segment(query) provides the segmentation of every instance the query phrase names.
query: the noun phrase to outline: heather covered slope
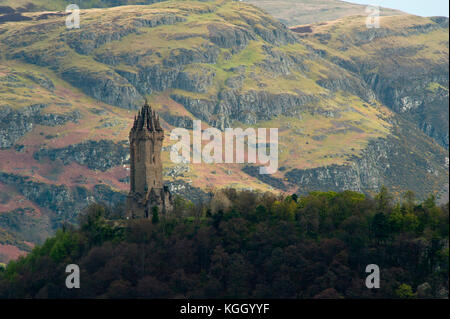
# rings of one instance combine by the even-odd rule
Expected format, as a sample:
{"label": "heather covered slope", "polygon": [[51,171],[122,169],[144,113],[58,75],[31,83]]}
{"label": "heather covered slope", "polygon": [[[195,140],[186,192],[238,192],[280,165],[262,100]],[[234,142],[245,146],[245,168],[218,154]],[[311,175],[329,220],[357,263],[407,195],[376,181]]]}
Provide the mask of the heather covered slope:
{"label": "heather covered slope", "polygon": [[[414,118],[398,111],[357,68],[350,67],[344,62],[356,64],[351,53],[355,44],[349,44],[349,54],[339,48],[332,33],[324,28],[323,37],[295,33],[256,7],[236,1],[166,1],[147,6],[126,6],[103,9],[90,9],[81,11],[81,29],[66,30],[63,16],[33,12],[21,13],[30,20],[0,23],[0,193],[0,211],[3,216],[17,212],[18,220],[28,220],[24,227],[12,227],[8,218],[0,219],[0,227],[8,233],[0,243],[18,245],[23,249],[29,249],[25,242],[41,242],[40,238],[28,233],[30,228],[42,229],[41,234],[51,233],[64,220],[73,221],[80,210],[92,201],[102,201],[110,205],[121,203],[128,188],[128,134],[136,108],[146,96],[162,117],[166,136],[163,156],[165,177],[172,191],[198,201],[211,188],[229,187],[305,193],[312,190],[338,190],[349,189],[370,193],[377,192],[383,184],[399,194],[410,188],[421,198],[440,191],[448,178],[447,150],[421,131]],[[170,130],[175,127],[191,128],[193,119],[201,119],[205,127],[279,127],[280,171],[272,176],[255,175],[255,168],[242,165],[175,165],[169,161]],[[425,39],[416,62],[423,68],[428,62],[420,62],[428,56],[439,61],[444,71],[446,51],[445,27],[430,19],[419,19],[419,24],[431,24],[437,33],[428,39],[428,29],[417,28],[416,33]],[[341,30],[341,37],[353,36],[360,24]],[[429,87],[441,91],[444,102],[446,83],[437,81]],[[388,20],[393,28],[405,28],[394,20]],[[409,35],[402,31],[395,36],[400,39]],[[376,57],[384,52],[375,50],[370,54]],[[414,68],[413,59],[408,64]]]}

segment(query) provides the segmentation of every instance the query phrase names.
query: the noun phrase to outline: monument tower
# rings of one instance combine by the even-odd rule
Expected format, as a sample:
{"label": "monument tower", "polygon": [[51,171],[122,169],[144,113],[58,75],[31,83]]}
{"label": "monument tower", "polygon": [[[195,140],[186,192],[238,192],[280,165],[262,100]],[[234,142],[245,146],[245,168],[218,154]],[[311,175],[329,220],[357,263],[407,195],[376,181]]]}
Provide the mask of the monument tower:
{"label": "monument tower", "polygon": [[161,153],[164,136],[164,132],[160,125],[159,118],[146,101],[144,105],[135,117],[134,123],[129,135],[130,149],[130,191],[127,200],[127,218],[151,218],[154,207],[157,207],[159,213],[165,214],[171,211],[173,207],[173,202],[171,194],[168,189],[163,183],[163,173],[161,157]]}

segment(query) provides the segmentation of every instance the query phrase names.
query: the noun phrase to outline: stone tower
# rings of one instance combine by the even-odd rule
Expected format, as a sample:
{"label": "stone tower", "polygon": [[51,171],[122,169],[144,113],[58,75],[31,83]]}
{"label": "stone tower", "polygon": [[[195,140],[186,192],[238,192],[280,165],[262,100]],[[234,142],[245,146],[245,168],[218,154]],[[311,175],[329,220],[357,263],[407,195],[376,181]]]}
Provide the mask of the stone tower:
{"label": "stone tower", "polygon": [[164,132],[160,125],[159,118],[146,101],[145,104],[135,118],[134,123],[129,135],[130,149],[130,191],[127,200],[127,218],[152,218],[152,207],[158,207],[158,212],[164,214],[170,212],[173,207],[173,202],[171,194],[168,189],[163,183],[163,173],[161,157],[161,153],[164,136]]}

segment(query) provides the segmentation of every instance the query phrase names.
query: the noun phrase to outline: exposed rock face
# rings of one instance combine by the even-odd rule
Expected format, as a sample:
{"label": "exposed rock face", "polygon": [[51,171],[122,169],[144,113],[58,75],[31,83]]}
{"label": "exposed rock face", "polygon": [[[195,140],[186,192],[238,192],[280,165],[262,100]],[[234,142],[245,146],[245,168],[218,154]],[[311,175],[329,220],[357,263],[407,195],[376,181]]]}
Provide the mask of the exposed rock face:
{"label": "exposed rock face", "polygon": [[381,139],[370,143],[361,158],[355,158],[351,164],[347,165],[335,165],[303,170],[295,169],[286,174],[288,181],[300,186],[298,191],[303,194],[316,190],[320,190],[324,189],[337,191],[342,190],[351,190],[360,192],[369,191],[377,191],[387,180],[388,173],[392,174],[390,166],[390,156],[394,147],[391,143],[396,141]]}
{"label": "exposed rock face", "polygon": [[193,63],[204,63],[211,64],[216,63],[219,57],[220,51],[218,47],[208,44],[203,44],[199,47],[195,48],[179,48],[171,50],[169,57],[163,59],[163,67],[169,67],[174,68],[186,65]]}
{"label": "exposed rock face", "polygon": [[255,124],[259,121],[264,120],[269,120],[279,115],[289,115],[299,118],[298,108],[314,101],[316,97],[308,95],[278,94],[272,94],[266,91],[255,91],[241,92],[233,90],[223,90],[216,99],[211,100],[191,98],[187,96],[172,94],[171,98],[183,105],[196,117],[222,130],[227,127],[231,127],[232,121],[237,120],[247,124]]}
{"label": "exposed rock face", "polygon": [[69,69],[62,72],[61,77],[73,85],[80,88],[87,94],[103,102],[131,109],[135,109],[135,101],[142,98],[134,86],[133,86],[125,79],[116,74],[107,72],[106,74],[93,74],[81,69]]}
{"label": "exposed rock face", "polygon": [[232,48],[236,50],[242,49],[247,45],[249,41],[255,39],[254,35],[247,29],[238,27],[228,28],[220,24],[208,24],[209,37],[211,42],[223,48]]}
{"label": "exposed rock face", "polygon": [[61,160],[65,165],[75,162],[81,165],[87,166],[89,168],[104,171],[116,166],[127,164],[129,160],[129,148],[126,141],[122,143],[115,143],[109,140],[104,140],[96,141],[88,140],[88,141],[62,148],[46,149],[41,149],[33,154],[34,158],[39,161],[47,157],[54,162],[57,159]]}
{"label": "exposed rock face", "polygon": [[[409,189],[419,194],[428,194],[440,187],[431,181],[437,177],[441,186],[446,183],[447,175],[445,164],[445,158],[449,155],[436,145],[430,144],[426,137],[403,120],[398,117],[399,125],[392,135],[369,143],[361,156],[354,158],[349,165],[335,165],[303,170],[295,169],[285,173],[289,182],[299,186],[299,193],[304,194],[314,190],[321,190],[325,189],[337,191],[344,190],[352,190],[362,192],[377,192],[383,185],[400,189]],[[424,152],[413,155],[408,151],[409,143],[413,144]],[[423,182],[419,185],[412,183],[415,178]],[[426,171],[420,171],[416,167],[426,167]],[[416,135],[411,139],[412,134]]]}
{"label": "exposed rock face", "polygon": [[[367,78],[367,82],[373,89],[379,99],[385,104],[397,112],[405,115],[419,126],[426,134],[434,139],[441,145],[448,149],[449,145],[448,115],[449,117],[448,101],[449,97],[448,92],[449,85],[448,80],[449,75],[448,69],[437,68],[433,70],[423,70],[423,73],[418,70],[412,68],[408,69],[406,68],[400,69],[395,72],[395,77],[392,73],[387,76],[382,74],[373,75]],[[436,84],[435,88],[431,87]]]}
{"label": "exposed rock face", "polygon": [[97,201],[112,205],[120,203],[125,200],[125,194],[113,191],[107,185],[98,185],[94,187],[94,192],[80,186],[71,187],[64,185],[52,185],[33,181],[28,177],[0,172],[0,182],[10,186],[14,187],[29,200],[47,209],[55,214],[52,218],[52,225],[55,225],[64,220],[76,222],[76,218],[79,212],[91,203]]}
{"label": "exposed rock face", "polygon": [[167,123],[175,127],[179,127],[189,129],[193,129],[193,119],[187,116],[180,116],[172,115],[168,112],[164,113],[162,113],[161,116]]}
{"label": "exposed rock face", "polygon": [[108,186],[104,184],[97,184],[99,185],[95,185],[93,190],[92,195],[97,202],[103,203],[111,207],[112,207],[118,204],[122,204],[125,202],[126,198],[125,194],[121,192],[116,191],[112,189]]}
{"label": "exposed rock face", "polygon": [[8,148],[14,145],[14,143],[27,133],[31,131],[36,124],[48,126],[53,126],[62,125],[68,122],[76,122],[82,117],[78,110],[71,113],[61,114],[43,113],[42,111],[48,105],[41,104],[37,104],[17,110],[15,110],[8,106],[0,106],[0,148]]}
{"label": "exposed rock face", "polygon": [[370,185],[366,184],[362,185],[364,176],[360,176],[359,172],[359,167],[353,163],[352,165],[342,166],[334,165],[327,167],[322,167],[315,169],[311,169],[303,170],[295,169],[287,173],[288,180],[300,186],[299,191],[301,194],[305,194],[311,191],[324,189],[337,191],[340,190],[352,190],[361,192],[363,188],[374,190],[378,189],[380,181],[378,172],[374,175],[366,174],[370,176],[370,180],[366,180],[363,182],[372,182]]}
{"label": "exposed rock face", "polygon": [[186,70],[180,73],[179,74],[174,86],[183,90],[201,93],[206,93],[208,88],[212,85],[215,76],[215,72],[205,67],[199,67],[192,70]]}
{"label": "exposed rock face", "polygon": [[304,72],[309,70],[308,66],[304,63],[306,58],[315,58],[310,54],[302,55],[298,54],[290,53],[289,54],[278,50],[276,46],[270,45],[262,45],[262,49],[267,55],[263,62],[258,64],[261,67],[272,74],[281,75],[290,75],[293,71],[297,71]]}
{"label": "exposed rock face", "polygon": [[[172,50],[169,56],[163,60],[162,64],[143,65],[136,71],[129,71],[118,69],[115,71],[126,79],[142,94],[150,94],[156,91],[160,92],[172,88],[178,88],[198,92],[205,92],[207,87],[211,85],[214,77],[215,73],[204,66],[196,68],[197,72],[186,70],[182,71],[186,65],[193,63],[216,63],[219,55],[220,51],[217,47],[209,45],[202,45],[200,48],[190,49],[181,48]],[[145,57],[143,56],[133,58],[137,61]],[[131,65],[135,65],[134,61],[126,61]],[[201,70],[208,70],[202,74]],[[151,52],[146,53],[151,55]]]}
{"label": "exposed rock face", "polygon": [[317,84],[331,91],[332,92],[336,92],[340,90],[350,92],[360,97],[367,102],[373,102],[376,97],[373,91],[362,81],[352,77],[346,77],[348,78],[326,79],[317,80]]}
{"label": "exposed rock face", "polygon": [[137,72],[132,72],[120,70],[117,70],[117,73],[128,80],[141,94],[150,94],[155,91],[162,91],[170,87],[171,87],[172,83],[176,80],[178,76],[179,70],[170,68],[165,68],[158,64],[144,67]]}

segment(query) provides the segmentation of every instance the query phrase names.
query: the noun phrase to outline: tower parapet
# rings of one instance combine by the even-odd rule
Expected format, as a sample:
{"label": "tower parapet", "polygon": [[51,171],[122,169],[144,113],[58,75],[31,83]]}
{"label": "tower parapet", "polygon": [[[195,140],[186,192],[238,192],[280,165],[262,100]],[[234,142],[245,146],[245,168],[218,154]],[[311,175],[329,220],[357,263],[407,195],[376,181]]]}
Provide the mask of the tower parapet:
{"label": "tower parapet", "polygon": [[169,212],[173,209],[173,200],[168,188],[164,186],[163,179],[163,170],[161,158],[161,154],[164,137],[164,131],[160,124],[159,117],[153,109],[146,102],[135,118],[132,128],[129,135],[130,149],[130,191],[127,200],[127,217],[132,218],[151,218],[153,207],[157,206],[159,212],[165,214]]}

